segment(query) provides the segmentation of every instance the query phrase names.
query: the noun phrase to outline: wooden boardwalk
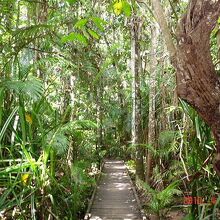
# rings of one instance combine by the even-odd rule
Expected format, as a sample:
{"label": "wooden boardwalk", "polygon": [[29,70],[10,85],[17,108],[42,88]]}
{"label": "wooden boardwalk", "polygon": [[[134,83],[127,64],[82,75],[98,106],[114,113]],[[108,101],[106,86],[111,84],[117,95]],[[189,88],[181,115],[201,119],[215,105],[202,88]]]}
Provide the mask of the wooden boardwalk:
{"label": "wooden boardwalk", "polygon": [[126,168],[123,161],[115,160],[110,160],[105,162],[103,169],[103,173],[100,179],[94,199],[88,214],[91,217],[87,219],[94,220],[131,220],[136,219],[140,220],[142,219],[140,210],[133,191],[131,182],[126,170]]}

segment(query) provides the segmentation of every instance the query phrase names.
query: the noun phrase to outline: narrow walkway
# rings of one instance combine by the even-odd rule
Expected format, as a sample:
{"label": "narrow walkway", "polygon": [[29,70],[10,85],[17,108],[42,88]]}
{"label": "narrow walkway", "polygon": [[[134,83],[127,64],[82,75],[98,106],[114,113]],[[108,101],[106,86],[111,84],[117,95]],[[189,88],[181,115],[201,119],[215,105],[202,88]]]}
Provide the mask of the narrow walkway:
{"label": "narrow walkway", "polygon": [[91,220],[131,220],[135,219],[142,220],[141,215],[139,210],[138,205],[133,192],[131,184],[130,179],[126,171],[126,168],[123,161],[115,160],[110,160],[105,162],[102,175],[97,190],[90,212],[91,212]]}

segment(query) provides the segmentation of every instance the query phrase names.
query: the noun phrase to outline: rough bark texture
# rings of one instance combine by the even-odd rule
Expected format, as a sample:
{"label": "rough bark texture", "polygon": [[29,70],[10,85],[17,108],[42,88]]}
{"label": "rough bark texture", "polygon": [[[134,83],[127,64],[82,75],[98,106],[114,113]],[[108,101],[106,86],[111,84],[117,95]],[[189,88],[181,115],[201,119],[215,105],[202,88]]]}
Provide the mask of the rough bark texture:
{"label": "rough bark texture", "polygon": [[141,27],[141,24],[140,19],[138,19],[135,15],[132,19],[131,24],[131,71],[133,79],[132,86],[132,106],[133,104],[132,111],[132,144],[135,144],[137,149],[136,152],[136,177],[142,180],[144,180],[144,176],[143,157],[143,150],[138,144],[142,143],[141,142],[141,107],[140,86],[140,56],[139,39]]}
{"label": "rough bark texture", "polygon": [[192,0],[189,4],[187,12],[181,21],[179,25],[177,33],[178,41],[176,59],[174,63],[177,71],[176,78],[177,76],[177,90],[179,97],[186,101],[193,106],[204,120],[211,128],[216,141],[217,151],[217,159],[214,165],[217,172],[220,176],[220,80],[214,68],[210,51],[210,35],[215,26],[220,13],[220,0]]}
{"label": "rough bark texture", "polygon": [[176,69],[177,87],[178,96],[193,106],[197,111],[206,123],[210,126],[216,141],[217,155],[214,164],[215,169],[220,176],[220,81],[213,64],[210,52],[210,35],[215,26],[220,15],[220,0],[190,0],[187,11],[179,24],[177,34],[177,47],[175,55],[173,52],[173,47],[168,37],[171,36],[168,31],[168,25],[164,20],[165,16],[161,8],[160,0],[152,0],[155,16],[162,30],[170,56],[171,62]]}

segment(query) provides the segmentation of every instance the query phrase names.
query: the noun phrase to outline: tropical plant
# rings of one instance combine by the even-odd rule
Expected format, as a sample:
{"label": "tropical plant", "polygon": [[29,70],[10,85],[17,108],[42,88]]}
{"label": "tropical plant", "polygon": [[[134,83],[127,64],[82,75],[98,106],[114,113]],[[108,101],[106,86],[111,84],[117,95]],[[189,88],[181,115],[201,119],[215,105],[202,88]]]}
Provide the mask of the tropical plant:
{"label": "tropical plant", "polygon": [[179,181],[175,181],[162,190],[158,190],[154,189],[144,182],[139,182],[139,186],[145,191],[146,195],[148,195],[149,199],[149,202],[146,203],[147,210],[151,211],[152,213],[157,215],[158,219],[164,219],[167,210],[166,210],[174,200],[174,196],[176,195],[180,195],[183,193],[178,189],[177,189],[180,182]]}

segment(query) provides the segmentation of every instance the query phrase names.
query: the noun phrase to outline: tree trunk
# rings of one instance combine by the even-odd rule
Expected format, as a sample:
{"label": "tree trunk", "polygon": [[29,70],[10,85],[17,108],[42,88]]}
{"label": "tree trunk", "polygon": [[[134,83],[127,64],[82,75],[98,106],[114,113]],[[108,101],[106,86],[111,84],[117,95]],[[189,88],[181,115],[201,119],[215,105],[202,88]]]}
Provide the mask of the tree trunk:
{"label": "tree trunk", "polygon": [[164,37],[165,42],[170,55],[171,63],[174,59],[176,54],[176,49],[172,39],[172,36],[168,25],[166,19],[164,11],[161,5],[160,0],[151,0],[154,11],[155,16],[158,23],[159,24]]}
{"label": "tree trunk", "polygon": [[[43,2],[36,3],[36,12],[37,24],[41,24],[46,23],[48,16],[48,6],[49,8],[48,1],[46,0],[41,1]],[[43,58],[43,54],[40,54],[42,53],[37,50],[40,49],[41,41],[41,39],[37,38],[35,44],[35,58],[36,62],[38,62]],[[42,67],[40,65],[37,70],[37,75],[40,79],[44,79],[44,77],[45,77],[43,72],[44,72]]]}
{"label": "tree trunk", "polygon": [[132,87],[132,138],[132,142],[136,147],[136,178],[139,179],[144,180],[143,154],[143,150],[141,146],[139,145],[141,142],[141,107],[140,86],[140,63],[139,65],[140,60],[139,35],[140,35],[141,25],[140,19],[138,19],[135,15],[132,19],[131,24],[131,70],[133,78]]}
{"label": "tree trunk", "polygon": [[119,146],[121,147],[125,145],[126,145],[127,140],[126,139],[127,128],[126,130],[127,123],[126,125],[127,117],[127,107],[125,99],[123,92],[125,88],[124,87],[122,83],[122,78],[118,83],[118,97],[120,109],[120,117],[118,123],[118,130]]}
{"label": "tree trunk", "polygon": [[103,134],[103,91],[104,93],[103,86],[103,78],[101,77],[100,81],[97,88],[96,89],[96,93],[97,95],[96,100],[96,104],[97,120],[97,126],[98,124],[97,133],[97,138],[98,136],[97,143],[97,147],[101,150],[103,150],[104,145]]}
{"label": "tree trunk", "polygon": [[[69,99],[69,106],[67,106],[67,108],[69,107],[70,108],[69,117],[68,121],[74,121],[75,111],[74,113],[75,97],[75,93],[74,88],[75,90],[76,77],[72,75],[67,78],[69,78],[67,84],[68,82],[69,90],[69,98],[66,99]],[[76,159],[77,154],[74,149],[74,142],[73,137],[70,137],[70,141],[67,156],[67,163],[70,168],[71,169],[75,159]]]}
{"label": "tree trunk", "polygon": [[[158,66],[157,57],[157,49],[159,37],[159,31],[157,23],[156,23],[152,26],[151,35],[151,57],[150,70],[149,91],[149,107],[148,128],[148,145],[155,149],[156,145],[156,99],[155,101],[156,95],[156,90],[157,64]],[[146,176],[146,180],[149,184],[151,179],[153,170],[153,163],[154,165],[152,152],[149,149],[147,152],[147,159]]]}
{"label": "tree trunk", "polygon": [[179,97],[191,104],[197,111],[203,119],[211,128],[216,141],[217,153],[217,160],[214,165],[219,175],[220,175],[220,80],[216,72],[212,59],[210,51],[210,35],[215,26],[220,14],[220,1],[208,1],[202,0],[198,1],[192,0],[189,4],[188,10],[186,14],[180,22],[177,34],[178,40],[176,65],[177,73],[177,90]]}
{"label": "tree trunk", "polygon": [[163,21],[165,17],[159,0],[152,0],[153,6],[154,4],[155,15],[163,33],[172,63],[176,69],[177,89],[178,96],[193,106],[206,123],[209,125],[212,131],[216,142],[217,154],[214,164],[215,169],[220,176],[220,97],[220,81],[215,69],[210,52],[210,35],[215,26],[220,15],[220,0],[213,1],[201,0],[192,0],[189,2],[187,11],[179,24],[177,34],[177,48],[174,54],[173,46],[168,38],[171,37],[167,23]]}

